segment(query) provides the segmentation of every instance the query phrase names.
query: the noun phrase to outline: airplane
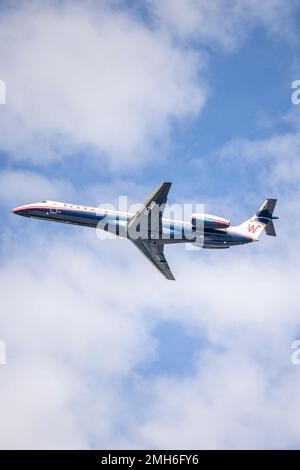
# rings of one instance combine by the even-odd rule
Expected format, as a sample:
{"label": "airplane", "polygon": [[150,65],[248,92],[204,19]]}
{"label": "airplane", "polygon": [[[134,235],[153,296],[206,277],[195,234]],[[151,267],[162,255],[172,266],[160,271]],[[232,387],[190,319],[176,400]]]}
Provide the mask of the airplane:
{"label": "airplane", "polygon": [[190,222],[167,219],[162,216],[166,205],[169,191],[172,183],[163,181],[153,192],[142,206],[135,214],[124,212],[53,201],[44,201],[28,204],[12,209],[14,214],[32,218],[103,229],[123,238],[129,239],[163,276],[169,280],[175,280],[164,254],[164,248],[166,244],[181,243],[189,243],[209,249],[228,249],[229,247],[257,241],[263,230],[270,236],[276,236],[273,220],[279,217],[273,217],[273,212],[278,199],[266,199],[256,213],[249,219],[237,226],[231,226],[230,221],[224,218],[204,213],[193,213]]}

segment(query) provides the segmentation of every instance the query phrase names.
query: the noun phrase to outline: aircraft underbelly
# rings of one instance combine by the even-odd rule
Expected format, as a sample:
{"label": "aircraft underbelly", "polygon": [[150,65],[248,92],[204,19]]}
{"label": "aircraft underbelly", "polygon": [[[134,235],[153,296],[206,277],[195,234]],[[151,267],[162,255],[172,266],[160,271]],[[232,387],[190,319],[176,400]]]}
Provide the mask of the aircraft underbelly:
{"label": "aircraft underbelly", "polygon": [[223,248],[248,243],[252,241],[251,239],[248,239],[243,236],[238,235],[225,232],[226,233],[205,233],[204,240],[204,244],[203,246],[207,248]]}

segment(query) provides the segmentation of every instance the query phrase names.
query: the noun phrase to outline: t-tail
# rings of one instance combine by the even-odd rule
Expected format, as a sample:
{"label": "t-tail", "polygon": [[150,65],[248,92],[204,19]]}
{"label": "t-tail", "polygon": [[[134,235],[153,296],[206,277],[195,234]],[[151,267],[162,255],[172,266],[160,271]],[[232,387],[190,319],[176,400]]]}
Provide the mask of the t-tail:
{"label": "t-tail", "polygon": [[265,229],[267,235],[272,236],[276,236],[276,234],[273,222],[274,219],[278,219],[278,217],[273,217],[273,213],[277,200],[278,199],[266,199],[265,201],[256,213],[252,217],[241,224],[240,226],[236,227],[240,234],[250,237],[256,241]]}

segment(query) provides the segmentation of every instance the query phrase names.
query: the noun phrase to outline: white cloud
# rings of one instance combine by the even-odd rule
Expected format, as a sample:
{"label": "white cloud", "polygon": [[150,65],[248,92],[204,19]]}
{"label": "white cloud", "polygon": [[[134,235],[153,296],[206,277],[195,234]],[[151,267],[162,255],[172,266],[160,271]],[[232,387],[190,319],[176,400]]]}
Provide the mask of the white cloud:
{"label": "white cloud", "polygon": [[104,160],[109,167],[127,164],[139,164],[156,141],[167,135],[172,121],[197,113],[202,109],[206,96],[205,86],[199,80],[199,72],[206,62],[197,54],[173,44],[166,34],[149,28],[140,21],[127,13],[92,3],[61,6],[45,5],[41,2],[36,2],[31,6],[5,10],[1,14],[0,47],[2,77],[7,85],[7,106],[1,114],[1,148],[11,153],[14,158],[30,160],[42,164],[51,159],[80,152],[107,156]]}
{"label": "white cloud", "polygon": [[298,183],[300,176],[300,135],[297,131],[293,133],[282,134],[272,136],[268,138],[255,140],[247,139],[235,139],[227,143],[220,149],[214,152],[214,155],[219,156],[224,159],[230,160],[233,164],[239,166],[249,164],[261,165],[262,169],[261,177],[267,186],[272,186],[278,188],[278,184],[288,184]]}
{"label": "white cloud", "polygon": [[275,0],[266,0],[262,2],[258,0],[185,0],[180,1],[166,0],[154,0],[150,2],[162,27],[171,30],[173,34],[183,39],[195,39],[207,45],[218,45],[228,50],[239,47],[251,29],[259,26],[265,28],[268,32],[281,35],[287,38],[294,39],[295,30],[291,27],[298,3],[293,0],[289,1]]}
{"label": "white cloud", "polygon": [[[23,358],[10,358],[10,363],[0,371],[1,395],[0,409],[2,417],[0,431],[1,449],[20,449],[37,448],[41,449],[54,448],[60,449],[71,448],[86,448],[87,444],[85,437],[76,422],[72,408],[72,400],[81,390],[81,386],[67,368],[61,363],[48,361],[45,357],[40,361],[36,356],[32,359],[27,356]],[[33,336],[27,335],[27,340],[34,340]]]}
{"label": "white cloud", "polygon": [[2,448],[79,448],[91,447],[95,441],[98,446],[104,445],[117,436],[123,405],[119,393],[119,385],[139,361],[153,357],[154,344],[143,315],[136,309],[135,292],[124,285],[125,271],[121,262],[117,271],[110,265],[104,252],[87,249],[82,250],[86,243],[80,236],[62,238],[59,234],[45,238],[28,233],[24,227],[21,244],[15,244],[12,236],[4,243],[11,248],[10,260],[2,266],[0,280],[3,292],[1,337],[7,344],[7,364],[0,369],[0,406],[2,419],[0,425],[0,440]]}
{"label": "white cloud", "polygon": [[[152,27],[120,6],[121,2],[105,2],[99,5],[94,2],[69,2],[65,5],[39,2],[24,3],[16,9],[3,7],[0,18],[0,49],[2,78],[7,84],[7,104],[0,114],[1,148],[14,158],[41,164],[57,159],[82,154],[82,161],[89,156],[97,157],[111,168],[141,164],[148,158],[155,158],[157,141],[167,141],[173,121],[198,114],[205,104],[207,93],[205,79],[206,55],[195,50],[186,40],[195,37],[206,44],[220,43],[226,48],[239,47],[246,32],[260,24],[269,31],[287,35],[293,31],[291,23],[295,9],[293,1],[283,3],[279,0],[257,1],[175,2],[166,0],[162,2],[148,2],[147,7],[157,20]],[[184,40],[174,40],[172,30]]]}
{"label": "white cloud", "polygon": [[248,358],[242,352],[230,351],[208,354],[200,364],[194,377],[183,379],[165,378],[157,380],[153,388],[154,394],[152,405],[148,411],[148,419],[141,423],[136,431],[136,445],[142,447],[146,445],[151,448],[200,449],[272,449],[298,447],[299,432],[295,418],[300,411],[295,391],[299,385],[299,375],[296,370],[291,370],[278,381],[278,376],[272,377],[272,373],[264,370],[256,363]]}
{"label": "white cloud", "polygon": [[[298,385],[295,366],[291,365],[291,345],[298,323],[298,266],[292,251],[264,253],[268,240],[263,241],[260,253],[253,245],[226,254],[198,252],[192,253],[169,248],[167,255],[177,277],[176,283],[168,283],[151,268],[128,241],[97,241],[92,231],[82,231],[69,227],[69,235],[49,232],[47,238],[38,232],[39,221],[26,221],[35,226],[35,235],[25,233],[18,243],[9,236],[5,242],[7,257],[1,268],[0,279],[2,290],[2,338],[7,342],[7,365],[0,370],[2,419],[0,425],[1,444],[5,448],[51,448],[184,447],[289,447],[299,440],[299,430],[294,422],[296,401],[292,399],[287,404],[284,400]],[[184,379],[163,374],[151,378],[136,372],[135,367],[157,357],[157,342],[152,330],[166,320],[174,322],[200,339],[196,371]],[[208,350],[201,352],[203,334],[209,343]]]}
{"label": "white cloud", "polygon": [[69,181],[52,178],[48,178],[45,176],[32,171],[20,170],[5,170],[0,172],[0,194],[1,204],[13,204],[15,206],[31,202],[48,199],[49,200],[68,200],[74,196],[74,191]]}

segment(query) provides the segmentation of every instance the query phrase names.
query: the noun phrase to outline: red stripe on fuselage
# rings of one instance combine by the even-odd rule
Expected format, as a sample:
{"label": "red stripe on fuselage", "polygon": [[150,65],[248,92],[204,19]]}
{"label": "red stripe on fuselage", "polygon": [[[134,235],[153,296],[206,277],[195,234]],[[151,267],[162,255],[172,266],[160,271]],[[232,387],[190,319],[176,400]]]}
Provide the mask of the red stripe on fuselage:
{"label": "red stripe on fuselage", "polygon": [[23,210],[39,209],[44,210],[66,210],[75,212],[86,212],[93,213],[116,214],[116,215],[120,214],[124,215],[127,213],[120,213],[116,211],[98,210],[94,210],[78,208],[62,206],[21,206],[13,209],[12,211],[15,212]]}

